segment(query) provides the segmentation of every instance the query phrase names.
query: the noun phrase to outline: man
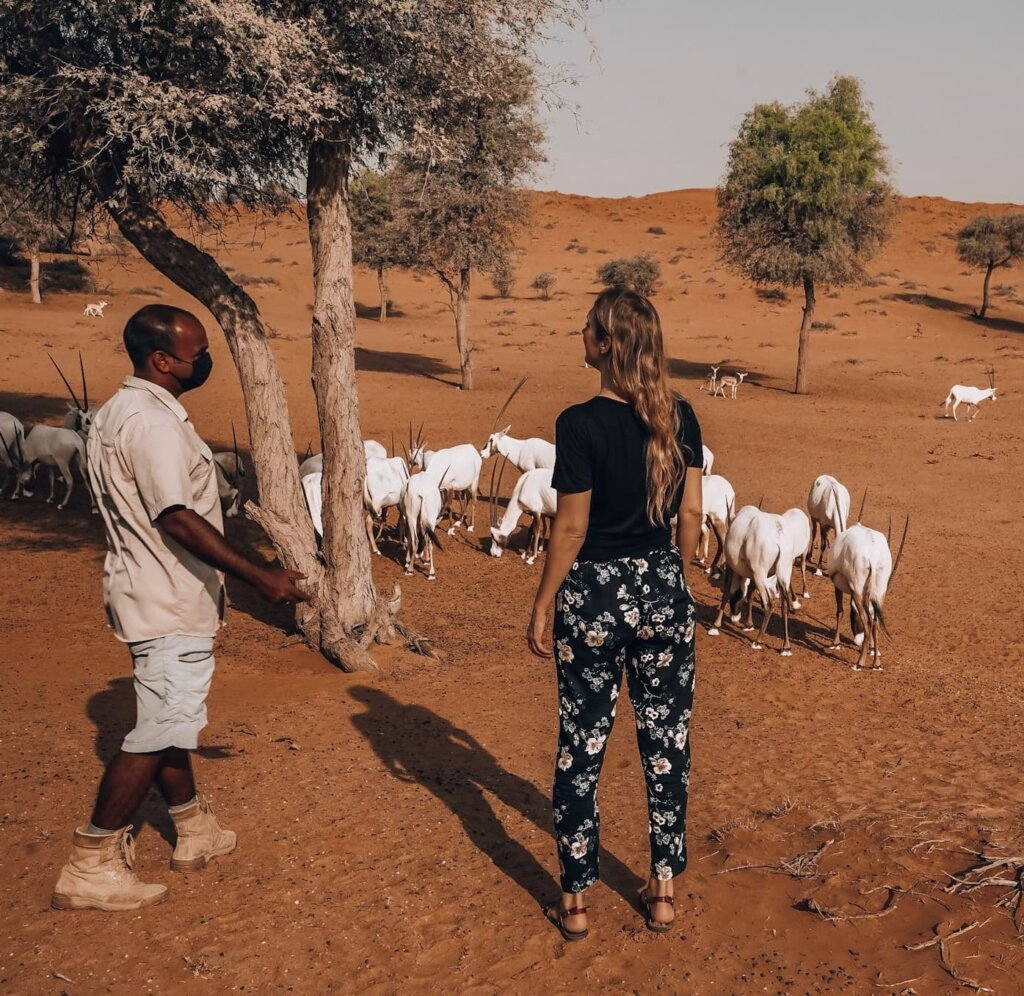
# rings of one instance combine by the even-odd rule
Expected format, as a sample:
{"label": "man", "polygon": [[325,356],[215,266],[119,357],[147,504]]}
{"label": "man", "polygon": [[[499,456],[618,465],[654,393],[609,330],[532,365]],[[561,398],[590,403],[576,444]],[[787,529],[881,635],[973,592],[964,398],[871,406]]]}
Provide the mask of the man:
{"label": "man", "polygon": [[263,598],[272,603],[297,603],[310,597],[294,584],[305,575],[250,561],[225,540],[212,453],[195,432],[178,398],[205,383],[213,366],[203,325],[189,312],[163,305],[149,305],[134,313],[125,327],[124,342],[135,372],[97,414],[88,439],[88,469],[104,522],[108,544],[104,576],[105,602],[109,623],[118,639],[127,644],[133,661],[138,720],[102,778],[90,824],[74,832],[72,854],[56,885],[51,904],[58,909],[132,910],[167,900],[166,886],[141,883],[134,873],[130,819],[154,782],[166,800],[178,834],[170,868],[179,871],[200,869],[212,858],[234,850],[237,835],[220,827],[206,799],[196,791],[189,755],[206,723],[206,699],[214,670],[213,639],[223,619],[225,600],[223,577],[226,572],[252,585]]}

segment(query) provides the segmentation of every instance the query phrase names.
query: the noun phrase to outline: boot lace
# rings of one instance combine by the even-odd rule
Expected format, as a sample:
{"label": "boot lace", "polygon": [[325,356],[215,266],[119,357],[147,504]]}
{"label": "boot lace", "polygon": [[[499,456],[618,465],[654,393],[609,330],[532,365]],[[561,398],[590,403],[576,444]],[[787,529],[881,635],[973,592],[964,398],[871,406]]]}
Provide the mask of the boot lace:
{"label": "boot lace", "polygon": [[130,830],[133,829],[129,826],[124,833],[120,843],[122,856],[127,867],[131,870],[134,868],[135,858],[135,842]]}

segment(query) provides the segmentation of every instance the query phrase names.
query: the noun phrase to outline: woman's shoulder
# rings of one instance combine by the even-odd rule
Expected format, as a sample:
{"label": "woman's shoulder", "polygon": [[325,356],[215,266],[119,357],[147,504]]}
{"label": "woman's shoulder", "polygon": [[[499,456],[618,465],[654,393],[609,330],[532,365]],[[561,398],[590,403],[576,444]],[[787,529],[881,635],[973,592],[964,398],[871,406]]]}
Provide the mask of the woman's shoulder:
{"label": "woman's shoulder", "polygon": [[691,404],[683,396],[676,394],[676,400],[677,406],[682,420],[687,421],[697,421],[697,416]]}
{"label": "woman's shoulder", "polygon": [[596,396],[569,406],[560,413],[556,420],[556,425],[566,425],[573,426],[583,424],[592,420],[599,401]]}

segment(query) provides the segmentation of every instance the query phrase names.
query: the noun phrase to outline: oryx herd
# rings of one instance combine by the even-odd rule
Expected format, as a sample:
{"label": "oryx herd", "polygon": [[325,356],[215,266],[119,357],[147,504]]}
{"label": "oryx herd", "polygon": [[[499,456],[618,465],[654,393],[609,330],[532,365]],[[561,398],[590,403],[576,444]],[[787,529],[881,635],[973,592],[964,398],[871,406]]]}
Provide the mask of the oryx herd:
{"label": "oryx herd", "polygon": [[[58,471],[65,485],[64,495],[56,507],[61,510],[66,508],[74,489],[76,471],[89,493],[92,513],[98,512],[86,468],[86,444],[96,413],[89,403],[87,380],[82,357],[80,352],[81,399],[53,357],[49,357],[71,398],[60,426],[37,424],[26,432],[23,422],[10,413],[0,411],[0,468],[3,472],[0,495],[5,493],[12,474],[14,479],[10,500],[33,497],[36,476],[40,467],[48,469],[50,488],[47,503],[56,501],[56,481]],[[246,476],[245,462],[238,451],[234,428],[232,424],[233,447],[231,451],[211,454],[217,479],[219,497],[225,514],[230,517],[237,515],[240,503],[240,479]]]}

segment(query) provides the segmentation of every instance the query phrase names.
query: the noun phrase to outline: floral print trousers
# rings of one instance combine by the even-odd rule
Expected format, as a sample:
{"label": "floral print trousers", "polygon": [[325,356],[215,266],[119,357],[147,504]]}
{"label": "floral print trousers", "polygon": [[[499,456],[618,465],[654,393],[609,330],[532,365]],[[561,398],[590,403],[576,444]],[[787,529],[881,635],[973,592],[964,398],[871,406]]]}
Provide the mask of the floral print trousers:
{"label": "floral print trousers", "polygon": [[690,765],[689,729],[694,687],[695,663],[694,645],[695,613],[693,599],[685,583],[680,552],[673,546],[636,558],[574,563],[557,595],[553,634],[559,698],[559,739],[553,790],[554,823],[563,892],[581,892],[598,879],[599,816],[596,795],[600,771],[614,718],[624,665],[636,718],[638,743],[647,787],[652,876],[665,881],[681,873],[686,865],[685,825]]}

